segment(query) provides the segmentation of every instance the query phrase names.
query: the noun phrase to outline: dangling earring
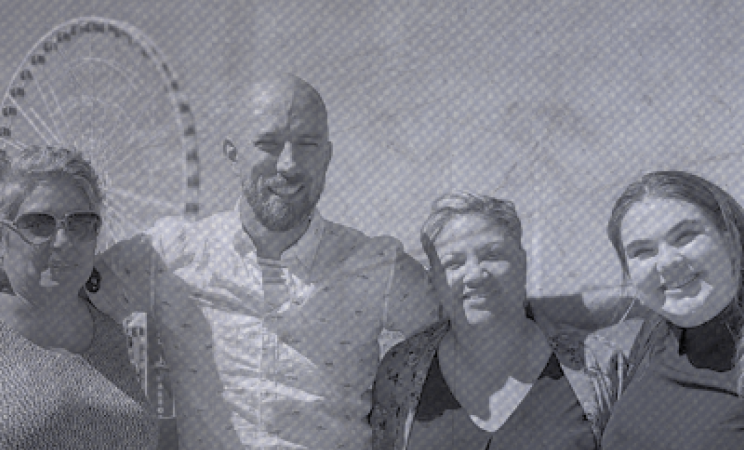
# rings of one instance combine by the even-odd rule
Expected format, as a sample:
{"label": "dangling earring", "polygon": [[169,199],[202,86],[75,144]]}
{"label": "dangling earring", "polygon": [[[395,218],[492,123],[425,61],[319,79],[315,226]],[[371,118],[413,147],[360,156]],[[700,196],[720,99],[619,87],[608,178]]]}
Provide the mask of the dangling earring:
{"label": "dangling earring", "polygon": [[95,267],[94,267],[89,278],[85,284],[86,290],[93,293],[98,292],[100,288],[101,278],[100,274]]}

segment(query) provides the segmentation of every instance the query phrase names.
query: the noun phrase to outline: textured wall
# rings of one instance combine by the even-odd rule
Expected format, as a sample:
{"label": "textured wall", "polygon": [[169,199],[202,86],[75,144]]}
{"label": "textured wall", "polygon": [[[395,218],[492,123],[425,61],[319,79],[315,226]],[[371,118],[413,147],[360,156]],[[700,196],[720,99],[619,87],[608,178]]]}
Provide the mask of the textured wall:
{"label": "textured wall", "polygon": [[416,234],[433,197],[450,189],[464,188],[514,199],[524,220],[531,267],[529,290],[534,294],[568,293],[587,286],[615,284],[619,279],[618,266],[603,232],[611,206],[622,187],[642,172],[670,168],[692,170],[721,184],[739,199],[744,201],[744,184],[740,179],[744,130],[738,121],[744,99],[741,53],[744,48],[744,11],[737,1],[598,1],[594,0],[514,1],[236,1],[213,3],[196,0],[140,1],[82,1],[4,0],[0,17],[0,80],[9,80],[18,63],[34,42],[52,26],[76,16],[99,15],[132,23],[156,42],[178,73],[195,110],[203,161],[203,212],[232,207],[236,183],[220,155],[220,143],[234,121],[231,91],[264,71],[293,71],[319,88],[329,108],[335,152],[321,208],[325,216],[375,234],[391,234],[401,239],[412,254],[421,258]]}

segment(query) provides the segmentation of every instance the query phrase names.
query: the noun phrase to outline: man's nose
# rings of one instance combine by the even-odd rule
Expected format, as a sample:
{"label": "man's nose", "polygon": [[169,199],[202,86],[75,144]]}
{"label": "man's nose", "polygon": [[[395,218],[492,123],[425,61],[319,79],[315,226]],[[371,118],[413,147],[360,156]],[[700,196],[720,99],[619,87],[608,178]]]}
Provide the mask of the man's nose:
{"label": "man's nose", "polygon": [[290,141],[285,142],[281,152],[280,153],[277,162],[277,172],[290,175],[294,174],[297,170],[297,166],[294,153],[294,146]]}

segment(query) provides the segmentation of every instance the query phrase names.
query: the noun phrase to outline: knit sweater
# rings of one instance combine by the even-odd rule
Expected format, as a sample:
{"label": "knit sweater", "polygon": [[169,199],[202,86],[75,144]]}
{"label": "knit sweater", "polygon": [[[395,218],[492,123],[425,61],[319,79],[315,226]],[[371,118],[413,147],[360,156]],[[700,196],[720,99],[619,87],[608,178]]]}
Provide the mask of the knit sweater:
{"label": "knit sweater", "polygon": [[141,390],[127,355],[126,339],[119,325],[91,306],[95,332],[90,348],[81,355],[45,349],[36,345],[0,321],[0,449],[71,449],[79,450],[156,449],[158,436],[156,418]]}

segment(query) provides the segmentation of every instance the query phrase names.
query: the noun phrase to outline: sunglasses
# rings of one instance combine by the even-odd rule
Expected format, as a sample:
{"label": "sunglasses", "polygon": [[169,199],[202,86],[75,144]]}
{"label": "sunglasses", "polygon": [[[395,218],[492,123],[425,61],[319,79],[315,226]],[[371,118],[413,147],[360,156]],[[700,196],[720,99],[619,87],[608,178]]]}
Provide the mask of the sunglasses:
{"label": "sunglasses", "polygon": [[102,223],[101,217],[96,212],[74,212],[65,214],[63,218],[59,219],[52,215],[45,213],[31,212],[20,215],[14,222],[3,220],[0,223],[7,226],[18,234],[26,243],[37,245],[49,241],[56,233],[57,229],[63,228],[70,239],[76,242],[83,242],[96,239]]}

